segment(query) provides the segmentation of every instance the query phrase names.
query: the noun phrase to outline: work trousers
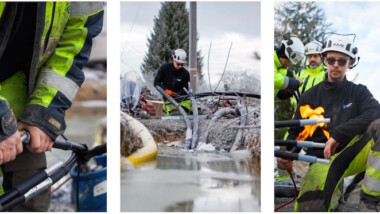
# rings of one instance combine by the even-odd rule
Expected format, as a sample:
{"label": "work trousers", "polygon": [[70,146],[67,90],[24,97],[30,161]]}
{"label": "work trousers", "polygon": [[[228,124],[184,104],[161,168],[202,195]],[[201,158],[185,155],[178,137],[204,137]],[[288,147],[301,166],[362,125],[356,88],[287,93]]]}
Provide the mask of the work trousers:
{"label": "work trousers", "polygon": [[342,186],[344,178],[365,171],[365,176],[363,184],[361,188],[361,200],[368,201],[372,203],[380,203],[380,118],[370,124],[366,132],[362,135],[355,136],[343,150],[333,155],[329,164],[315,163],[310,166],[300,186],[300,192],[295,205],[295,211],[312,212],[318,211],[322,212],[335,210],[339,204],[339,200],[342,195]]}

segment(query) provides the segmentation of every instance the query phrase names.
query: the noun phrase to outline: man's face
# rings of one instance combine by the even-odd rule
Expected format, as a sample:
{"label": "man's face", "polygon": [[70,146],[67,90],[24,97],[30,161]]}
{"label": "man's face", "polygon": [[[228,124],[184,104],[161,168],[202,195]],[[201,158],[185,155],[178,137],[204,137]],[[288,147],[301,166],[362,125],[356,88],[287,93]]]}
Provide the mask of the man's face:
{"label": "man's face", "polygon": [[342,53],[336,52],[328,52],[324,60],[325,60],[325,65],[327,65],[328,75],[328,81],[331,82],[339,82],[343,80],[346,72],[349,67],[351,64],[350,57]]}
{"label": "man's face", "polygon": [[183,63],[180,63],[173,59],[172,62],[173,60],[173,64],[176,70],[180,70],[184,65]]}
{"label": "man's face", "polygon": [[280,57],[279,59],[281,64],[284,68],[288,68],[291,63],[291,61],[285,58]]}
{"label": "man's face", "polygon": [[311,68],[315,68],[319,66],[321,63],[321,56],[318,54],[309,54],[311,55],[307,55],[307,59],[309,63],[309,67]]}

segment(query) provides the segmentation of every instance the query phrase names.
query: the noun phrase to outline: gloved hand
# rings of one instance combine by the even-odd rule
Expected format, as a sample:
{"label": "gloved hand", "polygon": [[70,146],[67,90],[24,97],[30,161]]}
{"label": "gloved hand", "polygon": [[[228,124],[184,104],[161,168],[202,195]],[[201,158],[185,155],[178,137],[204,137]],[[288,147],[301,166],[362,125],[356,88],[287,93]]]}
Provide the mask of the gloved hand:
{"label": "gloved hand", "polygon": [[170,96],[173,96],[175,93],[169,89],[166,89],[165,92],[167,94]]}
{"label": "gloved hand", "polygon": [[302,79],[297,79],[289,77],[288,76],[289,81],[288,85],[286,89],[290,89],[292,91],[297,90],[303,83]]}
{"label": "gloved hand", "polygon": [[293,92],[290,90],[285,89],[283,90],[279,90],[277,94],[277,97],[281,100],[288,99],[292,97],[293,96]]}

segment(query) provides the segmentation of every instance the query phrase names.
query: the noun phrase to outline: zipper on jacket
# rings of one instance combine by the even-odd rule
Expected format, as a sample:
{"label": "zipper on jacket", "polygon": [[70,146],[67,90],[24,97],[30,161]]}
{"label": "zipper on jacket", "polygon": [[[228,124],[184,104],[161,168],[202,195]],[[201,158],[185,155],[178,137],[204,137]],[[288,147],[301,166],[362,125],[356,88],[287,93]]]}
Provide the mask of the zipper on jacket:
{"label": "zipper on jacket", "polygon": [[53,2],[53,12],[51,21],[48,32],[47,32],[44,43],[44,52],[46,51],[47,47],[47,46],[51,32],[54,20],[55,12],[56,2]]}
{"label": "zipper on jacket", "polygon": [[310,75],[308,75],[307,78],[306,78],[304,83],[303,84],[302,92],[300,93],[304,93],[306,88],[306,86],[308,82]]}
{"label": "zipper on jacket", "polygon": [[314,77],[312,84],[312,88],[314,86],[315,78]]}

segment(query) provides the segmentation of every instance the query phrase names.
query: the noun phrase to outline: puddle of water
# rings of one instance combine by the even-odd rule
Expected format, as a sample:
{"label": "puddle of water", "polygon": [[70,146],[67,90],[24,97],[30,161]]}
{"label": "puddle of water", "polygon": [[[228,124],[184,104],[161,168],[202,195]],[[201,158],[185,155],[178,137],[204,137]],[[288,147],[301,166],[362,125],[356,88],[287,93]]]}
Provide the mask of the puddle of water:
{"label": "puddle of water", "polygon": [[232,155],[228,153],[208,152],[189,152],[163,146],[159,146],[159,153],[157,159],[157,163],[149,167],[134,169],[122,172],[121,177],[121,211],[197,211],[201,212],[206,211],[211,211],[215,212],[222,211],[236,212],[241,211],[260,211],[260,175],[254,175],[249,168],[248,159],[248,153],[239,153]]}

